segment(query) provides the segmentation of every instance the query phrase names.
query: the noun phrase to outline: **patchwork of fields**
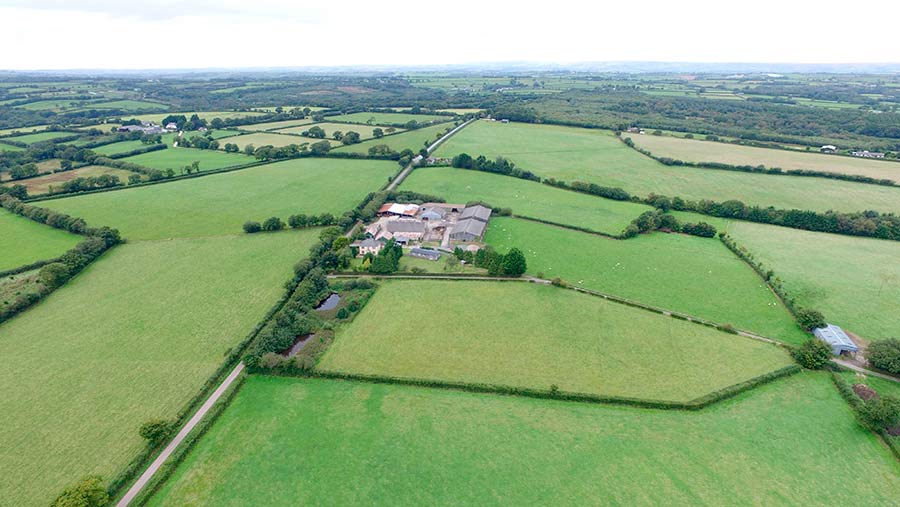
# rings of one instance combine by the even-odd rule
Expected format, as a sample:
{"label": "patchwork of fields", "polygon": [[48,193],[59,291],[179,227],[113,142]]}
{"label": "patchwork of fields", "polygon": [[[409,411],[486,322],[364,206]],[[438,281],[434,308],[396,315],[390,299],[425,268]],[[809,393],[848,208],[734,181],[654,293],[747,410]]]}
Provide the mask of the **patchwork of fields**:
{"label": "patchwork of fields", "polygon": [[[894,505],[900,484],[900,466],[873,434],[861,429],[825,374],[804,373],[753,390],[699,412],[649,410],[364,383],[251,376],[234,401],[150,503],[151,507],[191,505],[449,505],[532,505],[538,503],[569,505]],[[835,481],[834,470],[864,471],[866,480]]]}
{"label": "patchwork of fields", "polygon": [[528,271],[532,274],[542,273],[547,278],[560,277],[576,286],[605,292],[669,310],[677,311],[723,324],[728,322],[738,328],[797,345],[807,338],[775,295],[755,273],[717,240],[674,234],[656,233],[626,240],[614,240],[584,233],[518,219],[497,217],[491,220],[485,240],[502,253],[513,247],[521,248],[528,259]]}
{"label": "patchwork of fields", "polygon": [[15,498],[18,505],[47,505],[61,489],[83,474],[98,473],[109,479],[116,475],[144,445],[137,428],[150,418],[173,418],[222,362],[229,348],[240,342],[279,297],[295,263],[316,239],[317,230],[260,235],[134,243],[118,246],[39,305],[0,326],[0,354],[7,362],[0,375],[5,394],[0,399],[0,436],[4,457],[0,462],[0,498]]}
{"label": "patchwork of fields", "polygon": [[286,220],[289,215],[297,213],[319,214],[328,212],[337,215],[356,206],[371,191],[385,184],[398,170],[396,162],[384,161],[307,158],[284,161],[236,171],[130,189],[50,200],[42,204],[48,208],[84,218],[91,225],[107,225],[118,228],[124,237],[131,239],[159,239],[163,238],[209,236],[240,233],[242,224],[249,220],[262,220],[274,215]]}
{"label": "patchwork of fields", "polygon": [[71,233],[40,224],[0,208],[0,232],[2,232],[2,247],[0,247],[0,272],[39,261],[58,257],[84,239]]}
{"label": "patchwork of fields", "polygon": [[[686,402],[712,392],[786,366],[792,362],[787,354],[776,347],[695,324],[556,287],[522,283],[412,280],[383,282],[375,296],[349,328],[340,330],[334,343],[319,363],[319,369],[344,373],[518,387],[546,390],[555,384],[561,391],[605,396]],[[396,309],[402,307],[404,314],[423,321],[412,330],[408,319],[396,319]],[[431,321],[427,316],[434,313],[440,317]]]}
{"label": "patchwork of fields", "polygon": [[43,194],[49,192],[52,186],[58,186],[65,182],[78,178],[83,178],[107,174],[117,176],[123,184],[127,182],[130,175],[135,174],[130,171],[103,166],[91,165],[76,169],[54,173],[22,180],[18,183],[25,186],[29,195],[34,195]]}
{"label": "patchwork of fields", "polygon": [[900,212],[900,188],[880,186],[819,178],[780,176],[719,170],[666,166],[629,148],[608,131],[555,126],[478,121],[464,129],[437,150],[437,156],[448,157],[461,153],[490,157],[503,156],[544,178],[591,182],[606,186],[619,187],[642,197],[654,193],[696,200],[707,199],[718,201],[737,199],[747,204],[789,209],[831,210],[852,212],[870,209],[886,212]]}
{"label": "patchwork of fields", "polygon": [[242,154],[230,153],[214,150],[202,150],[190,148],[168,148],[163,150],[158,150],[121,159],[123,161],[159,170],[174,169],[178,175],[183,167],[191,165],[195,161],[199,162],[200,171],[220,169],[254,162],[255,158]]}
{"label": "patchwork of fields", "polygon": [[373,139],[360,143],[347,146],[343,146],[335,149],[342,151],[347,151],[359,153],[367,153],[369,148],[380,145],[385,145],[398,152],[409,149],[417,153],[423,148],[431,144],[437,139],[441,137],[448,129],[452,128],[452,124],[444,123],[431,126],[391,135],[378,139]]}
{"label": "patchwork of fields", "polygon": [[765,166],[769,168],[777,167],[786,170],[807,170],[833,173],[865,176],[877,179],[887,179],[900,182],[900,163],[862,158],[745,146],[728,143],[694,140],[668,136],[640,135],[630,135],[636,146],[649,151],[655,156],[672,158],[694,163],[709,162],[716,162],[734,165]]}
{"label": "patchwork of fields", "polygon": [[406,124],[412,121],[422,124],[451,121],[453,117],[448,116],[401,113],[386,113],[364,112],[332,116],[328,116],[327,121],[334,122],[351,123],[369,125],[395,125]]}

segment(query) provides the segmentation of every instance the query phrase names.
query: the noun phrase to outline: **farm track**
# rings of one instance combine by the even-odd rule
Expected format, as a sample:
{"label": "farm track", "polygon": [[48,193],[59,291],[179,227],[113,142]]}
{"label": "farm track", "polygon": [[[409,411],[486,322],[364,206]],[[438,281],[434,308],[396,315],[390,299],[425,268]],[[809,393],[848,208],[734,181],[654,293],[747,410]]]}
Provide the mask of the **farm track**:
{"label": "farm track", "polygon": [[[397,176],[386,188],[386,190],[391,191],[395,190],[415,168],[417,163],[421,160],[421,155],[414,158]],[[431,144],[427,149],[428,154],[432,153],[435,149],[452,136],[465,127],[475,121],[475,119],[470,119],[452,130]]]}

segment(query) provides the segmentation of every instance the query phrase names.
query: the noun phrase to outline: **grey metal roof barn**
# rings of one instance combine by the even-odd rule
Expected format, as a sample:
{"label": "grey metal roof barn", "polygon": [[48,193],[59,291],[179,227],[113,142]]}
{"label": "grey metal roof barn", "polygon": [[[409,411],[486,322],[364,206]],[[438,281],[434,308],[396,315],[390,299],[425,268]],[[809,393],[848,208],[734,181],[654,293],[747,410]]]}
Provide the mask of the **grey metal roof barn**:
{"label": "grey metal roof barn", "polygon": [[480,238],[486,229],[487,223],[473,218],[461,220],[455,224],[450,234],[451,239],[459,241],[474,241]]}
{"label": "grey metal roof barn", "polygon": [[410,250],[410,256],[435,261],[441,257],[441,253],[437,251],[415,247]]}
{"label": "grey metal roof barn", "polygon": [[475,219],[484,222],[488,222],[492,213],[492,209],[479,205],[464,208],[460,216],[460,220]]}
{"label": "grey metal roof barn", "polygon": [[424,223],[418,221],[406,220],[396,220],[387,222],[387,230],[392,233],[424,233],[426,228]]}
{"label": "grey metal roof barn", "polygon": [[858,348],[849,336],[839,327],[835,325],[829,324],[824,327],[814,329],[813,334],[819,339],[825,342],[831,347],[834,354],[839,355],[843,352],[857,352]]}

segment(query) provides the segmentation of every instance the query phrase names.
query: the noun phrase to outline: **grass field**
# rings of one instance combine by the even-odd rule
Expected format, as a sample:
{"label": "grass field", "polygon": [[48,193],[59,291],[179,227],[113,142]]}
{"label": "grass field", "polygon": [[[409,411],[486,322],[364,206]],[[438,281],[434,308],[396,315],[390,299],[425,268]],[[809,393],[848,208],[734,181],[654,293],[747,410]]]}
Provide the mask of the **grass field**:
{"label": "grass field", "polygon": [[[248,145],[252,145],[256,148],[263,146],[270,145],[277,148],[287,146],[293,144],[299,146],[306,144],[311,144],[324,140],[292,135],[281,134],[274,132],[257,132],[255,133],[245,134],[229,138],[225,141],[220,141],[220,149],[223,149],[226,143],[236,144],[242,150]],[[323,139],[333,146],[340,144],[333,140],[328,139]]]}
{"label": "grass field", "polygon": [[401,188],[444,198],[447,202],[462,203],[478,200],[486,202],[495,207],[511,208],[515,214],[588,229],[615,235],[621,233],[632,220],[651,207],[633,203],[610,200],[559,189],[538,183],[510,177],[467,170],[447,168],[422,168],[413,172],[403,183]]}
{"label": "grass field", "polygon": [[17,132],[36,132],[45,130],[51,125],[37,125],[39,126],[19,127],[4,129],[0,129],[0,136],[5,136]]}
{"label": "grass field", "polygon": [[190,148],[169,148],[146,153],[120,159],[124,161],[159,170],[174,169],[177,175],[184,166],[191,165],[193,161],[199,161],[201,171],[225,168],[255,162],[254,158],[243,154],[231,153],[215,150],[202,150]]}
{"label": "grass field", "polygon": [[654,193],[693,199],[709,199],[717,201],[737,199],[746,203],[789,209],[856,211],[871,209],[888,212],[900,212],[900,188],[880,186],[819,178],[768,175],[719,170],[666,166],[629,148],[613,136],[609,131],[556,126],[478,121],[457,133],[437,150],[437,156],[450,157],[462,152],[490,157],[502,155],[540,176],[568,181],[580,180],[624,189],[641,197]]}
{"label": "grass field", "polygon": [[26,149],[21,147],[7,144],[0,142],[0,152],[7,151],[23,151]]}
{"label": "grass field", "polygon": [[148,186],[47,201],[43,203],[46,207],[84,218],[91,225],[108,225],[119,228],[125,238],[132,239],[156,239],[174,237],[196,237],[238,233],[247,220],[263,220],[274,215],[286,220],[289,215],[297,213],[318,214],[328,212],[339,215],[357,205],[367,194],[383,185],[397,170],[396,163],[389,161],[367,161],[317,158],[291,160],[230,172]]}
{"label": "grass field", "polygon": [[[366,140],[374,138],[373,130],[380,127],[383,131],[391,127],[380,125],[349,125],[345,123],[333,123],[323,122],[310,125],[304,125],[293,127],[280,129],[276,132],[291,134],[300,134],[304,131],[314,126],[319,127],[326,131],[326,139],[332,139],[333,134],[336,130],[344,133],[352,131],[357,132],[362,140]],[[404,130],[397,127],[396,132],[401,132]]]}
{"label": "grass field", "polygon": [[34,195],[43,194],[49,192],[52,185],[59,185],[65,182],[81,177],[99,176],[104,174],[117,175],[122,183],[127,183],[129,176],[134,173],[125,170],[102,166],[91,165],[72,170],[54,173],[32,178],[21,180],[19,183],[25,186],[29,195]]}
{"label": "grass field", "polygon": [[314,121],[310,118],[306,118],[300,119],[279,121],[245,125],[238,127],[240,130],[249,131],[263,131],[274,130],[310,124]]}
{"label": "grass field", "polygon": [[415,114],[403,113],[388,113],[361,112],[334,116],[327,116],[326,120],[330,122],[336,122],[377,125],[395,125],[406,124],[411,121],[415,121],[420,124],[426,124],[434,122],[443,122],[452,120],[452,117],[436,115]]}
{"label": "grass field", "polygon": [[319,232],[311,230],[262,235],[135,243],[119,246],[33,309],[0,326],[0,355],[8,362],[0,372],[0,381],[5,393],[0,400],[0,441],[4,457],[0,462],[0,498],[14,506],[46,506],[63,487],[89,473],[98,473],[109,479],[121,470],[143,445],[137,428],[150,418],[173,418],[221,363],[226,352],[243,339],[282,293],[282,282],[291,276],[291,266],[305,254]]}
{"label": "grass field", "polygon": [[0,250],[0,271],[11,269],[38,261],[57,257],[84,239],[77,235],[41,224],[2,209],[0,209],[0,236],[2,240]]}
{"label": "grass field", "polygon": [[110,110],[115,109],[130,112],[153,110],[163,110],[170,106],[155,102],[131,100],[117,100],[115,101],[91,103],[78,108],[75,110]]}
{"label": "grass field", "polygon": [[878,179],[889,179],[900,183],[900,163],[852,157],[743,146],[727,143],[705,141],[666,136],[642,135],[630,135],[637,146],[647,150],[659,157],[668,157],[690,162],[716,162],[734,165],[748,165],[753,166],[764,165],[769,168],[798,169],[820,171],[839,174],[860,175]]}
{"label": "grass field", "polygon": [[651,305],[711,320],[720,324],[729,323],[736,327],[790,343],[800,343],[807,338],[777,298],[757,275],[717,240],[674,234],[655,233],[626,240],[616,240],[517,219],[497,217],[491,220],[485,240],[503,253],[513,246],[521,248],[527,257],[529,274],[543,273],[546,278],[559,277],[577,286],[602,291]]}
{"label": "grass field", "polygon": [[405,149],[410,149],[416,153],[424,147],[427,141],[429,145],[442,135],[443,135],[448,128],[452,128],[452,123],[444,123],[387,136],[379,139],[373,139],[360,143],[348,146],[343,146],[337,149],[344,151],[349,151],[361,153],[367,153],[370,147],[378,145],[386,145],[399,152]]}
{"label": "grass field", "polygon": [[[872,434],[860,428],[825,374],[804,373],[756,389],[699,412],[661,411],[316,379],[250,377],[234,401],[151,502],[150,506],[287,505],[642,505],[845,505],[892,506],[900,489],[900,466]],[[835,470],[864,474],[865,480],[835,480]]]}
{"label": "grass field", "polygon": [[478,281],[396,280],[383,282],[373,298],[349,328],[342,329],[318,365],[320,370],[359,374],[547,389],[556,384],[561,391],[622,397],[685,402],[791,364],[792,360],[783,350],[764,343],[723,333],[717,330],[555,287],[531,284]]}
{"label": "grass field", "polygon": [[735,221],[727,227],[731,235],[769,269],[782,279],[785,289],[801,306],[815,308],[822,312],[829,321],[865,338],[874,340],[900,337],[900,242],[811,232],[766,225]]}
{"label": "grass field", "polygon": [[130,152],[136,150],[146,148],[150,146],[138,140],[129,140],[127,141],[122,141],[91,148],[92,151],[101,155],[107,156]]}
{"label": "grass field", "polygon": [[6,140],[29,144],[33,144],[37,143],[65,137],[70,137],[77,135],[70,132],[42,132],[9,138]]}

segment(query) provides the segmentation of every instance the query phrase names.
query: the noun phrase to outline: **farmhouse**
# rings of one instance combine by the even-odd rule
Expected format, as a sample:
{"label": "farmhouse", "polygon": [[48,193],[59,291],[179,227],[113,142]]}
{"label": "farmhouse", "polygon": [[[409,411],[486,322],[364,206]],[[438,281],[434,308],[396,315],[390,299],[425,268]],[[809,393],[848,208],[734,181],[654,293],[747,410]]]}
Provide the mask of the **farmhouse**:
{"label": "farmhouse", "polygon": [[440,259],[441,253],[437,251],[415,247],[410,250],[409,256],[419,258],[426,259],[432,261],[436,261]]}
{"label": "farmhouse", "polygon": [[370,238],[368,238],[361,241],[353,243],[350,246],[358,249],[358,256],[363,256],[370,253],[376,255],[384,248],[384,242]]}
{"label": "farmhouse", "polygon": [[861,151],[855,151],[851,153],[853,156],[865,158],[874,158],[881,159],[885,158],[885,154],[881,152],[871,152],[867,150]]}
{"label": "farmhouse", "polygon": [[178,129],[177,124],[174,122],[170,122],[165,125],[165,129],[168,131],[174,131]]}
{"label": "farmhouse", "polygon": [[832,349],[834,355],[839,355],[844,352],[849,352],[854,353],[858,351],[858,348],[849,336],[839,327],[835,325],[829,324],[824,327],[814,329],[813,333],[816,337],[829,345]]}
{"label": "farmhouse", "polygon": [[412,240],[420,240],[426,232],[426,228],[424,222],[413,220],[393,220],[386,223],[386,228],[387,232],[384,236],[390,239],[401,240],[399,239]]}
{"label": "farmhouse", "polygon": [[452,240],[465,242],[477,241],[482,237],[486,229],[487,222],[471,218],[459,220],[450,233],[450,237]]}

